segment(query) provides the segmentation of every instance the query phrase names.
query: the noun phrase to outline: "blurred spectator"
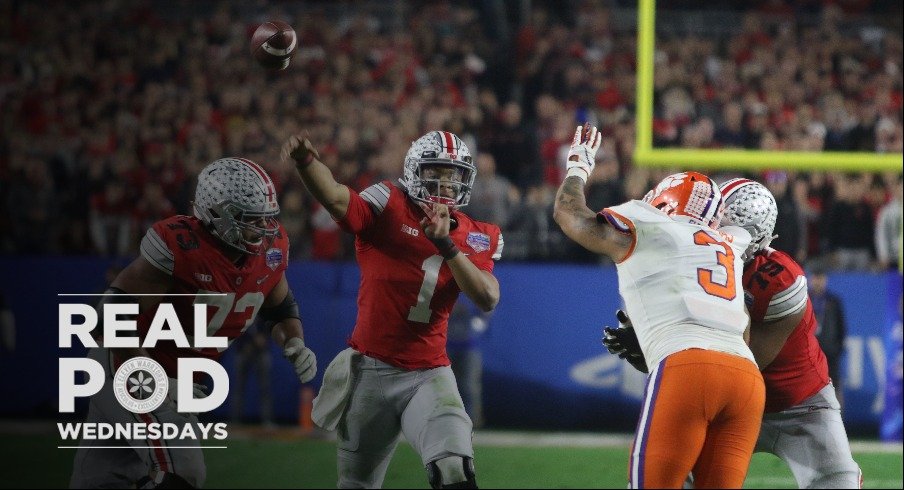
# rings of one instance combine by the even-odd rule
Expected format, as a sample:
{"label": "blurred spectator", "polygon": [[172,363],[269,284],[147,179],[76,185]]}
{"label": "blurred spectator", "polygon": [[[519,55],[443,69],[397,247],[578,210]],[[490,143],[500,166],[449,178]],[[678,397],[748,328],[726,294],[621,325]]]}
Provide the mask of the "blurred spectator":
{"label": "blurred spectator", "polygon": [[554,236],[558,228],[552,221],[552,207],[555,190],[546,185],[532,186],[527,191],[524,201],[511,217],[508,231],[503,231],[506,245],[506,256],[511,259],[520,260],[536,260],[550,257],[555,251],[553,246]]}
{"label": "blurred spectator", "polygon": [[833,266],[845,270],[867,270],[871,265],[874,236],[874,224],[872,212],[865,200],[866,190],[868,185],[866,176],[856,175],[848,175],[841,178],[836,187],[836,199],[824,216],[823,230],[828,249],[832,251]]}
{"label": "blurred spectator", "polygon": [[235,386],[231,393],[231,401],[232,421],[238,423],[246,419],[246,409],[245,402],[247,395],[246,390],[249,377],[249,371],[253,370],[258,389],[257,397],[251,397],[259,402],[259,419],[262,425],[269,427],[273,426],[273,413],[270,377],[271,365],[271,358],[269,346],[270,338],[262,326],[263,322],[257,322],[252,328],[250,335],[242,335],[236,341],[236,345],[235,380]]}
{"label": "blurred spectator", "polygon": [[482,390],[483,360],[480,344],[480,339],[488,328],[488,315],[480,312],[470,301],[463,300],[457,302],[449,317],[447,350],[459,390],[466,410],[476,428],[481,428],[484,424]]}
{"label": "blurred spectator", "polygon": [[808,276],[809,295],[817,322],[816,336],[819,343],[826,356],[830,375],[839,401],[843,405],[843,377],[840,371],[841,364],[840,359],[844,349],[844,342],[846,335],[846,325],[841,301],[839,297],[827,289],[828,279],[825,268],[818,264],[811,267]]}
{"label": "blurred spectator", "polygon": [[897,269],[901,254],[902,226],[902,207],[904,207],[904,186],[900,175],[894,187],[894,193],[891,199],[879,212],[875,233],[875,245],[879,266],[883,269],[893,268]]}
{"label": "blurred spectator", "polygon": [[55,251],[57,238],[56,232],[57,200],[53,182],[46,163],[37,158],[31,158],[25,164],[22,180],[13,180],[8,190],[6,208],[9,214],[12,240],[17,250],[25,254],[45,254]]}
{"label": "blurred spectator", "polygon": [[778,210],[778,214],[774,232],[777,236],[770,246],[786,252],[794,256],[796,260],[802,262],[806,256],[806,230],[804,221],[801,216],[798,204],[790,188],[789,177],[787,173],[782,171],[771,171],[766,173],[765,184],[775,197]]}
{"label": "blurred spectator", "polygon": [[487,149],[495,158],[499,174],[522,188],[540,183],[541,175],[540,162],[538,158],[539,147],[535,137],[536,132],[523,121],[521,108],[516,102],[510,102],[505,104],[501,112],[499,125],[491,130]]}
{"label": "blurred spectator", "polygon": [[[289,68],[276,74],[261,70],[247,54],[248,37],[260,20],[248,16],[250,5],[185,2],[86,1],[75,9],[68,3],[52,0],[47,9],[34,2],[13,2],[7,10],[11,36],[0,37],[0,224],[0,249],[5,253],[64,253],[131,254],[147,222],[169,212],[189,213],[196,175],[205,164],[223,155],[244,155],[263,165],[275,179],[293,244],[293,257],[339,260],[350,257],[352,247],[326,218],[290,190],[299,184],[292,168],[278,162],[278,149],[287,136],[303,129],[324,145],[322,157],[341,182],[359,190],[381,179],[396,179],[408,144],[424,132],[441,127],[458,133],[478,155],[494,156],[498,174],[513,184],[506,237],[526,237],[522,247],[533,260],[580,260],[557,246],[558,228],[545,229],[540,214],[547,191],[539,185],[559,185],[574,126],[590,120],[605,134],[600,165],[617,167],[588,190],[591,203],[622,195],[640,199],[660,172],[633,167],[636,33],[631,22],[618,22],[635,7],[621,2],[578,2],[579,9],[560,9],[552,2],[536,2],[504,14],[484,15],[468,3],[360,1],[351,10],[318,0],[280,5],[281,17],[296,27],[300,47]],[[657,27],[654,79],[654,140],[657,145],[708,148],[760,148],[770,150],[901,152],[904,141],[902,81],[904,46],[899,22],[900,6],[890,2],[859,1],[856,15],[840,15],[838,7],[824,2],[753,7],[738,1],[706,7],[709,23],[688,22],[701,6],[679,1]],[[805,177],[786,176],[788,202],[795,202],[801,228],[784,215],[779,221],[780,245],[801,260],[833,252],[839,245],[834,226],[818,227],[834,204],[836,180],[813,172]],[[863,192],[876,215],[895,184],[888,180]],[[113,29],[129,33],[114,45],[97,41]],[[493,179],[481,191],[485,174],[478,175],[477,197],[500,185]],[[500,15],[515,23],[512,30],[498,29]],[[507,257],[520,257],[517,240]],[[528,243],[535,231],[541,244]],[[477,201],[470,212],[482,213]]]}
{"label": "blurred spectator", "polygon": [[509,180],[495,173],[495,159],[490,153],[482,153],[477,156],[476,164],[477,168],[477,175],[471,195],[470,202],[465,210],[468,215],[478,220],[497,224],[501,229],[506,229],[509,219],[520,201],[520,192]]}
{"label": "blurred spectator", "polygon": [[123,256],[128,255],[132,244],[133,222],[124,186],[120,181],[113,180],[106,183],[102,192],[95,194],[92,198],[89,218],[91,235],[95,250],[99,254],[109,256]]}

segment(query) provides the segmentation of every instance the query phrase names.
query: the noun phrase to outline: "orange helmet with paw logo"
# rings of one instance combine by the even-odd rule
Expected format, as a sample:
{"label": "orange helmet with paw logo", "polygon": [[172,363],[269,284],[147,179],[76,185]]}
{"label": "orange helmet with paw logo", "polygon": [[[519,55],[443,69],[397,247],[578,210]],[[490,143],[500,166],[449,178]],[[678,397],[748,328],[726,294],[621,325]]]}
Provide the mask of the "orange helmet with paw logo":
{"label": "orange helmet with paw logo", "polygon": [[724,207],[721,193],[717,184],[711,179],[705,175],[697,172],[683,172],[669,176],[664,179],[653,189],[646,194],[643,201],[664,212],[677,221],[682,221],[713,228],[717,228],[722,217]]}

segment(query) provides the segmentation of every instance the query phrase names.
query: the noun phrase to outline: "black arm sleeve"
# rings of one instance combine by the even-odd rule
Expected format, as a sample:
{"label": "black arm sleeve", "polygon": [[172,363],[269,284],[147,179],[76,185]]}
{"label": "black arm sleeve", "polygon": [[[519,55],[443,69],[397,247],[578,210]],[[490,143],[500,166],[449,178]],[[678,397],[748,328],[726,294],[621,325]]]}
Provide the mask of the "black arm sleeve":
{"label": "black arm sleeve", "polygon": [[272,330],[274,325],[288,318],[295,318],[301,320],[299,309],[293,293],[291,289],[289,289],[283,301],[279,304],[275,306],[261,308],[260,313],[260,317],[265,323],[268,330]]}

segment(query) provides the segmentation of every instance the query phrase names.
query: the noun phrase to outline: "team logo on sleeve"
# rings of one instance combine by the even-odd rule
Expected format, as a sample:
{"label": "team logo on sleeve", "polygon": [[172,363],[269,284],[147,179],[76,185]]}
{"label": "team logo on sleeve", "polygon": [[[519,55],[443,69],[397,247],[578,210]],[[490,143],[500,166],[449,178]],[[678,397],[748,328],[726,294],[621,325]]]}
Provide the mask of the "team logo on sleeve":
{"label": "team logo on sleeve", "polygon": [[281,250],[277,248],[270,248],[266,253],[265,257],[267,266],[275,271],[282,262],[283,258],[283,254]]}
{"label": "team logo on sleeve", "polygon": [[467,237],[466,242],[475,252],[479,253],[487,251],[490,249],[490,238],[487,234],[475,232],[470,232]]}

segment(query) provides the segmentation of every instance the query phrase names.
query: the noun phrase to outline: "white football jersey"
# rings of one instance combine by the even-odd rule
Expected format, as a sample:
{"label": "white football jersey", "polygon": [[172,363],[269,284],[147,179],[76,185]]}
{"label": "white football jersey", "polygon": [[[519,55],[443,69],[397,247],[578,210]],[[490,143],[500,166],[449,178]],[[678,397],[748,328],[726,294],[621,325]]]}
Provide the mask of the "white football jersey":
{"label": "white football jersey", "polygon": [[634,200],[602,211],[601,215],[620,232],[630,233],[633,229],[635,241],[626,259],[617,264],[619,289],[648,365],[651,369],[670,354],[687,349],[698,348],[719,351],[741,356],[756,361],[742,337],[750,319],[745,309],[742,283],[743,267],[742,255],[751,240],[750,234],[740,227],[727,227],[717,231],[707,227],[677,221],[645,202]]}

